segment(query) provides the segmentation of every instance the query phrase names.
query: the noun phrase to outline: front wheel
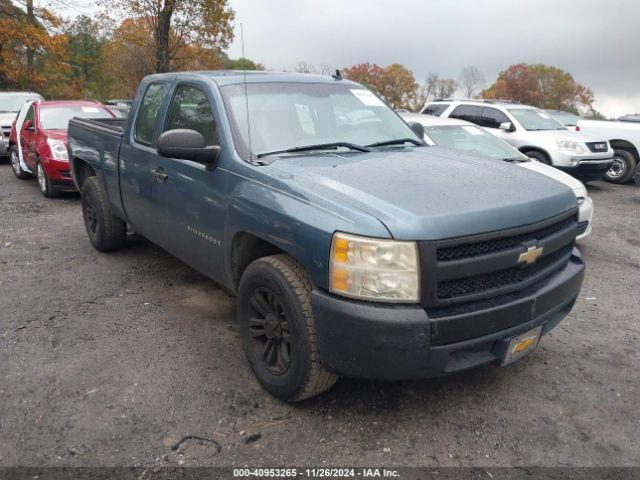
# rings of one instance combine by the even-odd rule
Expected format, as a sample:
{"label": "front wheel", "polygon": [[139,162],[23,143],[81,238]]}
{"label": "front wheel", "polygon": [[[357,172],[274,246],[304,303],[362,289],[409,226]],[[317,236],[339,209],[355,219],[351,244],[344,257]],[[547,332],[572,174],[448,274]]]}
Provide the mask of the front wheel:
{"label": "front wheel", "polygon": [[92,244],[97,250],[104,252],[119,249],[124,245],[126,238],[126,222],[113,215],[108,202],[107,197],[96,176],[91,176],[84,181],[81,191],[81,198],[83,217],[87,233]]}
{"label": "front wheel", "polygon": [[20,163],[19,154],[17,145],[13,145],[10,149],[10,162],[14,175],[19,179],[23,180],[31,177],[32,175],[28,172],[23,169]]}
{"label": "front wheel", "polygon": [[49,198],[57,196],[59,192],[52,183],[47,175],[45,170],[39,158],[36,162],[36,175],[41,193],[46,197]]}
{"label": "front wheel", "polygon": [[620,150],[616,149],[614,152],[614,157],[612,165],[605,174],[605,179],[610,182],[620,184],[625,183],[631,179],[634,173],[634,170],[636,166],[636,162],[633,154],[625,150]]}
{"label": "front wheel", "polygon": [[525,155],[547,165],[553,165],[548,157],[548,156],[543,153],[539,151],[530,151],[524,152],[524,156]]}
{"label": "front wheel", "polygon": [[332,386],[338,377],[324,369],[320,362],[316,336],[315,323],[311,302],[312,285],[302,266],[286,254],[280,254],[259,259],[250,264],[242,276],[238,293],[238,319],[243,341],[243,346],[252,369],[258,380],[267,391],[281,400],[290,402],[299,401],[319,394]]}

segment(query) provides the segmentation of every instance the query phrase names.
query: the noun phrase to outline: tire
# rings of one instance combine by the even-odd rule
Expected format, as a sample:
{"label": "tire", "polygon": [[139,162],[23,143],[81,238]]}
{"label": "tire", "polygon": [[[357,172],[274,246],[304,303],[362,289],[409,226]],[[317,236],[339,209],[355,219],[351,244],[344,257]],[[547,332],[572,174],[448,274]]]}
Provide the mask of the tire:
{"label": "tire", "polygon": [[120,249],[124,244],[126,240],[126,222],[113,215],[108,203],[107,197],[96,176],[91,176],[84,181],[81,191],[81,200],[84,223],[90,240],[93,246],[98,250],[104,252]]}
{"label": "tire", "polygon": [[544,164],[552,166],[552,164],[550,160],[547,155],[542,152],[533,150],[534,151],[530,151],[524,152],[524,156],[525,155],[538,161]]}
{"label": "tire", "polygon": [[238,318],[244,349],[252,369],[259,382],[269,393],[286,402],[296,402],[315,396],[330,388],[339,378],[335,375],[326,371],[320,363],[316,336],[315,323],[311,302],[312,285],[302,266],[286,254],[279,254],[261,258],[251,263],[242,276],[238,292]]}
{"label": "tire", "polygon": [[49,198],[57,196],[59,192],[52,183],[48,177],[40,159],[36,159],[36,177],[38,181],[38,185],[43,196]]}
{"label": "tire", "polygon": [[611,167],[605,174],[605,180],[612,183],[620,184],[628,182],[634,174],[636,165],[636,161],[632,153],[628,151],[619,149],[614,149],[614,161]]}
{"label": "tire", "polygon": [[32,177],[32,174],[24,170],[20,164],[18,148],[17,145],[12,145],[9,151],[10,158],[10,162],[14,175],[19,179],[24,180]]}

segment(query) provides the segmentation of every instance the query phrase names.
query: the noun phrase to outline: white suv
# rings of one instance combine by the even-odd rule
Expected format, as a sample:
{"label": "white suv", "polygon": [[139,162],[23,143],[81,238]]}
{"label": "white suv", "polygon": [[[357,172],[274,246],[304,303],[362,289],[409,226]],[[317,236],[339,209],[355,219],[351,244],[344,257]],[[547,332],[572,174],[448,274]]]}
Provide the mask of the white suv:
{"label": "white suv", "polygon": [[512,102],[485,100],[443,100],[430,103],[420,113],[469,121],[487,129],[492,133],[518,149],[527,156],[558,168],[584,181],[601,180],[613,162],[613,152],[608,141],[597,138],[593,138],[567,128],[541,109]]}

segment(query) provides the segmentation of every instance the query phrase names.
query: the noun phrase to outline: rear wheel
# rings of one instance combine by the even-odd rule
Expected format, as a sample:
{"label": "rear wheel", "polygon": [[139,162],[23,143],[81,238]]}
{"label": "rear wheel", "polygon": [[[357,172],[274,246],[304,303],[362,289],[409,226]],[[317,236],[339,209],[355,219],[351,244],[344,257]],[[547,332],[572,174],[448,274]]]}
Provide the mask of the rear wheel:
{"label": "rear wheel", "polygon": [[49,198],[57,196],[60,193],[52,183],[47,175],[45,170],[40,159],[36,159],[36,175],[41,193],[46,197]]}
{"label": "rear wheel", "polygon": [[302,266],[286,254],[280,254],[259,259],[251,263],[242,276],[238,293],[238,317],[245,353],[258,380],[267,391],[279,399],[290,402],[302,400],[317,395],[331,387],[339,377],[326,371],[320,363],[311,298],[312,285]]}
{"label": "rear wheel", "polygon": [[12,145],[9,151],[10,153],[10,162],[14,175],[19,179],[23,180],[31,177],[32,175],[28,172],[23,169],[20,163],[19,154],[17,145]]}
{"label": "rear wheel", "polygon": [[616,149],[614,152],[614,158],[611,166],[605,174],[605,179],[610,182],[620,184],[629,181],[633,176],[636,165],[636,161],[632,153],[628,151]]}
{"label": "rear wheel", "polygon": [[81,192],[82,196],[81,201],[82,205],[83,217],[87,233],[92,244],[97,250],[104,252],[119,249],[124,245],[126,238],[126,222],[113,215],[108,203],[106,195],[96,177],[92,176],[87,178],[83,183]]}
{"label": "rear wheel", "polygon": [[538,161],[547,165],[552,165],[550,160],[547,155],[542,152],[533,150],[535,151],[530,151],[524,152],[525,155]]}

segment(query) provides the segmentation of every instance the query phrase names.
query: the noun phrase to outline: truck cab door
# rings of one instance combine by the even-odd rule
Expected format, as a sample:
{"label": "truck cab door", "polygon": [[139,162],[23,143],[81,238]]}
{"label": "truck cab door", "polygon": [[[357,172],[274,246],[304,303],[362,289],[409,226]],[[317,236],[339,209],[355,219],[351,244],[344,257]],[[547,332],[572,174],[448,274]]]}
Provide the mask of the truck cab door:
{"label": "truck cab door", "polygon": [[157,132],[161,123],[163,107],[166,103],[170,85],[166,82],[154,82],[147,86],[131,125],[122,141],[119,157],[119,165],[120,173],[119,177],[122,202],[128,219],[135,231],[155,242],[159,234],[157,230],[153,215],[149,214],[155,209],[152,201],[152,176],[150,170],[157,155],[155,144],[157,137]]}
{"label": "truck cab door", "polygon": [[[227,172],[222,169],[207,171],[204,164],[189,160],[162,157],[156,154],[151,162],[153,212],[158,236],[154,241],[193,267],[216,280],[222,281],[224,276],[222,243],[225,223]],[[196,82],[178,84],[173,94],[162,130],[185,129],[194,130],[204,135],[206,145],[219,145],[219,138],[212,100],[205,94],[209,90]]]}

